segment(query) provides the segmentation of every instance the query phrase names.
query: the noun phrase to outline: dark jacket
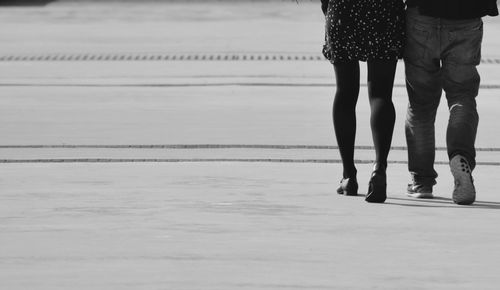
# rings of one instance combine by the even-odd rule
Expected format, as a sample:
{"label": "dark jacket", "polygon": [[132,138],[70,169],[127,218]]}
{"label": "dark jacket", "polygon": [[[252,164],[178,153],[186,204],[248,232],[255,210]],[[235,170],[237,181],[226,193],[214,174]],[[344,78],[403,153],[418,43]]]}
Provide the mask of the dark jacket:
{"label": "dark jacket", "polygon": [[497,4],[497,0],[407,0],[408,6],[417,6],[422,14],[424,15],[441,18],[462,20],[487,16],[495,16],[499,15]]}

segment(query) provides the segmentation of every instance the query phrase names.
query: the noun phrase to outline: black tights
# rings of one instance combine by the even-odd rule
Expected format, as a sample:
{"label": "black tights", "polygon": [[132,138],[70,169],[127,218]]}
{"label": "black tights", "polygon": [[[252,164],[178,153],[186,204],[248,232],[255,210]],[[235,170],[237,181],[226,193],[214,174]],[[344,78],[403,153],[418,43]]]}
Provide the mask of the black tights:
{"label": "black tights", "polygon": [[[370,123],[376,156],[375,162],[385,167],[387,166],[387,159],[391,145],[395,119],[395,110],[392,101],[392,93],[397,61],[381,61],[368,61],[368,92],[371,111]],[[338,144],[343,164],[343,177],[347,178],[355,176],[357,172],[354,162],[354,149],[356,130],[356,118],[355,109],[358,99],[360,83],[360,71],[358,61],[339,64],[334,65],[337,87],[333,107],[333,121]]]}

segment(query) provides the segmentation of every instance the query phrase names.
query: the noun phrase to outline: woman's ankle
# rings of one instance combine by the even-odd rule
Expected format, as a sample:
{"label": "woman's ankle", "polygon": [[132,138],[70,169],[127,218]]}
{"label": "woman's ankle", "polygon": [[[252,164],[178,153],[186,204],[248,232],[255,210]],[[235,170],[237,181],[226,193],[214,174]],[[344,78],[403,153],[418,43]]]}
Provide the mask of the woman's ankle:
{"label": "woman's ankle", "polygon": [[387,168],[387,163],[385,160],[384,162],[376,161],[375,163],[374,161],[373,170],[371,170],[375,173],[385,173]]}

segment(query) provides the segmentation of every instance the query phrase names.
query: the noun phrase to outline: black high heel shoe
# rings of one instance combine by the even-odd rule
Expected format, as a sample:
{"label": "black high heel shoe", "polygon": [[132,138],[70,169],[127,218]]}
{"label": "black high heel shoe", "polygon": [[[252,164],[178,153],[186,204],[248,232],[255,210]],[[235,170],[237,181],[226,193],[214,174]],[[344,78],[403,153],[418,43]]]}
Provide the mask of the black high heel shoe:
{"label": "black high heel shoe", "polygon": [[358,192],[358,185],[356,177],[354,176],[355,177],[345,178],[342,179],[338,188],[337,191],[338,194],[342,194],[348,196],[357,196]]}
{"label": "black high heel shoe", "polygon": [[368,192],[364,200],[371,203],[384,203],[387,197],[386,186],[387,188],[386,178],[387,180],[386,171],[386,165],[381,165],[383,164],[375,163],[373,171],[369,183]]}

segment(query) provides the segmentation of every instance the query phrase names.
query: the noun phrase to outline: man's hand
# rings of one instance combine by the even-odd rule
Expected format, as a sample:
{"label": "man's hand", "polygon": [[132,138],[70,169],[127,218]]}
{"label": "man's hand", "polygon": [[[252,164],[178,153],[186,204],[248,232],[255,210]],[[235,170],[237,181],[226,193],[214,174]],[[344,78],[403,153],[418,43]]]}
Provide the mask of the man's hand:
{"label": "man's hand", "polygon": [[324,15],[326,15],[328,8],[328,6],[329,0],[321,0],[321,7]]}

